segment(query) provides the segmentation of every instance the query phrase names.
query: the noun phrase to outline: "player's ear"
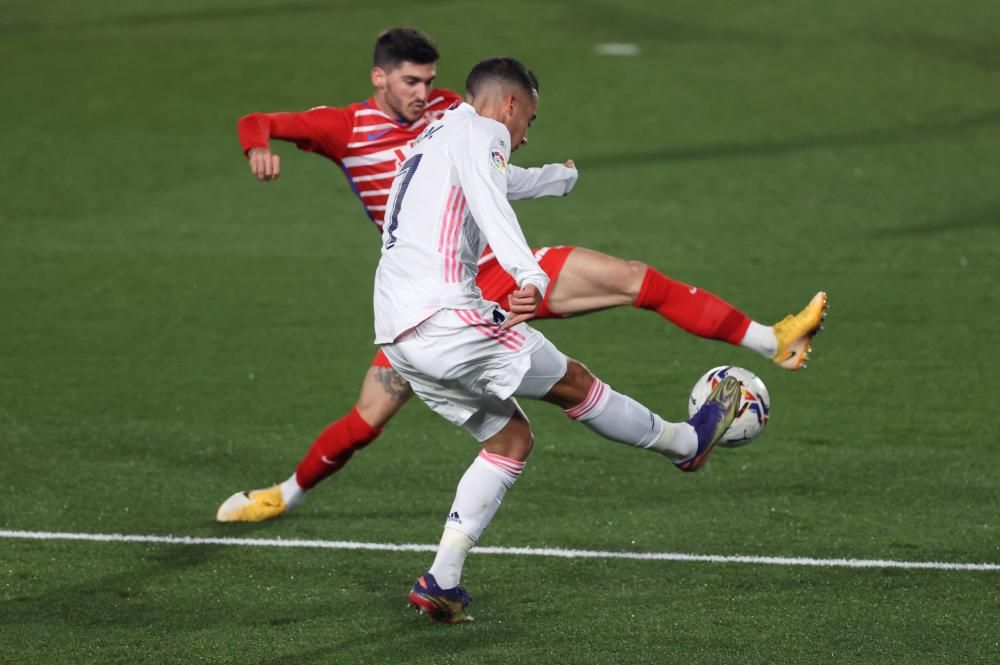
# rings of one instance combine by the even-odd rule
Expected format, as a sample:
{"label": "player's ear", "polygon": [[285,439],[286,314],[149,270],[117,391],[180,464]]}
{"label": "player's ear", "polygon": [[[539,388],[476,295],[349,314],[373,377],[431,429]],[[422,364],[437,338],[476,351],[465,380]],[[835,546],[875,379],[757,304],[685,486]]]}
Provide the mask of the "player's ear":
{"label": "player's ear", "polygon": [[517,106],[517,99],[515,95],[512,94],[505,97],[504,101],[502,106],[503,110],[507,117],[512,117],[514,113]]}
{"label": "player's ear", "polygon": [[386,72],[380,67],[374,66],[371,71],[371,82],[374,87],[380,89],[384,88],[386,84]]}

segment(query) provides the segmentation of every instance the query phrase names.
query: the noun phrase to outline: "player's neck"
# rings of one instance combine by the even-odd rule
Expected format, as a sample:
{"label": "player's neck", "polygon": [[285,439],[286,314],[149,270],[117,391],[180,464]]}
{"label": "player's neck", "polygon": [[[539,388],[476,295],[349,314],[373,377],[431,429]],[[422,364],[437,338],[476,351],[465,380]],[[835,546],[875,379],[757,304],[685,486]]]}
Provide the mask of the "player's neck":
{"label": "player's neck", "polygon": [[508,118],[508,114],[504,113],[503,107],[504,107],[503,99],[495,95],[486,94],[476,98],[466,100],[475,110],[479,116],[494,120],[506,126],[506,122]]}

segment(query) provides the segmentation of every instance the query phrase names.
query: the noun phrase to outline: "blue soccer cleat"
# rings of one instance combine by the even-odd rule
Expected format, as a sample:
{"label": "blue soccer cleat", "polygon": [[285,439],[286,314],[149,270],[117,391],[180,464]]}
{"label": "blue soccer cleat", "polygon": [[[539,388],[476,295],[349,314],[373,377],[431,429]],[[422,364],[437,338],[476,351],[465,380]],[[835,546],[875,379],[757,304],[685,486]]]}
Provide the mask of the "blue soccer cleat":
{"label": "blue soccer cleat", "polygon": [[695,430],[698,440],[697,451],[692,457],[674,464],[681,470],[687,472],[695,471],[705,464],[718,442],[726,432],[735,418],[736,412],[741,400],[742,388],[738,378],[729,375],[715,386],[700,409],[687,421]]}
{"label": "blue soccer cleat", "polygon": [[415,582],[409,594],[409,604],[423,614],[434,620],[445,623],[461,623],[473,621],[473,617],[467,614],[466,609],[472,598],[464,588],[460,586],[449,589],[441,589],[432,574],[426,573]]}

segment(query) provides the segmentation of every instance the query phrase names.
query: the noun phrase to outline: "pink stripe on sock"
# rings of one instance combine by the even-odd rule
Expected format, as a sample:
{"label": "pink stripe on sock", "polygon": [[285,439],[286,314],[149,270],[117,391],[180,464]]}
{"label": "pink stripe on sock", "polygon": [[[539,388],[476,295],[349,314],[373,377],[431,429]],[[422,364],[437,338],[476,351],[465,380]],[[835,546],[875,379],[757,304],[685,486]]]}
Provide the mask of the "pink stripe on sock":
{"label": "pink stripe on sock", "polygon": [[479,457],[483,458],[485,462],[489,463],[514,476],[519,476],[527,462],[517,460],[489,452],[484,449],[479,452]]}
{"label": "pink stripe on sock", "polygon": [[600,401],[605,393],[606,385],[602,381],[595,379],[584,400],[579,404],[569,409],[565,410],[566,415],[573,419],[579,419],[593,410]]}

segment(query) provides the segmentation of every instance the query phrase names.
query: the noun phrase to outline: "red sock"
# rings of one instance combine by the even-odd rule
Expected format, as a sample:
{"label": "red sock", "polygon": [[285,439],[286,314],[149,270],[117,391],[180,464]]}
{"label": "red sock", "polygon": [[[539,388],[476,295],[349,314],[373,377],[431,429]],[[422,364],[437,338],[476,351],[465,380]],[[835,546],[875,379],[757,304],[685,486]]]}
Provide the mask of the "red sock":
{"label": "red sock", "polygon": [[674,280],[649,267],[634,305],[639,308],[653,310],[688,332],[702,337],[726,341],[735,345],[740,343],[751,321],[746,315],[711,293]]}
{"label": "red sock", "polygon": [[300,462],[296,470],[296,481],[303,489],[309,489],[328,476],[336,472],[346,464],[356,450],[360,450],[378,437],[382,430],[371,426],[361,416],[355,406],[347,415],[331,424],[319,435],[304,458]]}

